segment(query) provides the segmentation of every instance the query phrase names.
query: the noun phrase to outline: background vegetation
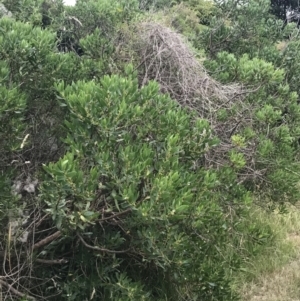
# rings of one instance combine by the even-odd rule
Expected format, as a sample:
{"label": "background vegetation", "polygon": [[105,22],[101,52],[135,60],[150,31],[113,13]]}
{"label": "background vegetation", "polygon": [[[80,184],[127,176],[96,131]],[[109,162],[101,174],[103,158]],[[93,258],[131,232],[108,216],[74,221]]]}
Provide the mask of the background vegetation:
{"label": "background vegetation", "polygon": [[282,4],[263,0],[215,2],[196,0],[176,1],[154,0],[78,0],[75,7],[66,7],[61,0],[3,0],[0,23],[0,223],[2,230],[0,234],[0,300],[193,300],[210,301],[249,300],[248,292],[255,289],[254,281],[260,281],[259,275],[278,268],[296,255],[297,244],[283,239],[297,224],[281,219],[299,199],[299,170],[300,122],[298,57],[300,44],[296,24],[285,24],[282,18]]}

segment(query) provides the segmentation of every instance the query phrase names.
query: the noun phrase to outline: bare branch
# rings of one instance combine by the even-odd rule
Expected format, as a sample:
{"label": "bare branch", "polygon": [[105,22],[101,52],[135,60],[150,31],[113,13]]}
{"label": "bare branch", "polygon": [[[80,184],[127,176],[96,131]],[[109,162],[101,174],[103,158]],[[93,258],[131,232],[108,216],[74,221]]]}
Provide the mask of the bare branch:
{"label": "bare branch", "polygon": [[61,236],[61,233],[62,232],[58,231],[40,241],[38,243],[34,244],[33,249],[34,250],[48,244],[54,240]]}
{"label": "bare branch", "polygon": [[12,287],[13,286],[4,281],[0,279],[0,284],[8,288],[8,291],[13,293],[13,294],[22,298],[26,297],[26,299],[30,300],[34,300],[34,301],[37,299],[31,296],[28,296],[28,295],[21,292]]}
{"label": "bare branch", "polygon": [[107,248],[101,248],[97,246],[94,246],[90,245],[87,243],[85,241],[79,233],[77,231],[77,235],[81,241],[87,248],[97,251],[109,253],[116,254],[126,253],[131,250],[130,249],[130,248],[126,250],[119,251],[106,249]]}
{"label": "bare branch", "polygon": [[113,219],[117,217],[125,214],[132,211],[132,209],[130,208],[127,209],[121,212],[115,214],[108,217],[103,218],[99,220],[98,221],[98,222],[102,222],[108,220]]}
{"label": "bare branch", "polygon": [[69,260],[63,259],[50,260],[44,259],[39,259],[39,258],[35,260],[37,262],[47,264],[61,264],[69,262],[67,261]]}

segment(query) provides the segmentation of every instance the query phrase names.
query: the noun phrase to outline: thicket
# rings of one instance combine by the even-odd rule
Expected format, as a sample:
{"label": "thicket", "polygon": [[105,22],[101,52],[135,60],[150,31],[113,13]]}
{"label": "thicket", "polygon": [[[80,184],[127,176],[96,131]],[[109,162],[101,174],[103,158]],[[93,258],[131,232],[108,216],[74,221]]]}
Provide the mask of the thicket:
{"label": "thicket", "polygon": [[[79,1],[75,7],[64,7],[62,1],[17,0],[3,2],[13,16],[0,18],[0,195],[0,257],[1,261],[0,292],[2,300],[239,300],[231,286],[232,274],[240,270],[243,263],[272,243],[274,235],[271,229],[251,218],[251,205],[253,201],[264,207],[298,201],[300,117],[297,74],[298,44],[295,25],[282,29],[283,23],[271,14],[269,1],[249,1],[237,9],[232,1],[220,4],[198,1],[111,1],[101,0]],[[291,37],[282,51],[276,46],[288,33]]]}

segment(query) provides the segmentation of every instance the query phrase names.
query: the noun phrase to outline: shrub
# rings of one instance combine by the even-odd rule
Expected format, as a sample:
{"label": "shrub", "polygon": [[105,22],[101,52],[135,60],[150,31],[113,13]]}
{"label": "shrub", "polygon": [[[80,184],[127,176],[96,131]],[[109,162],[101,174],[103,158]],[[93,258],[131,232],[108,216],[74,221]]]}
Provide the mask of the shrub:
{"label": "shrub", "polygon": [[[261,197],[270,198],[282,202],[286,201],[295,202],[299,199],[298,180],[298,167],[297,153],[299,148],[300,124],[300,108],[297,101],[298,97],[297,93],[291,92],[289,86],[283,83],[285,74],[283,69],[276,69],[274,65],[258,58],[250,59],[247,54],[238,59],[232,54],[220,52],[215,60],[208,60],[204,63],[218,79],[225,83],[235,80],[246,85],[253,85],[253,90],[243,101],[243,111],[238,102],[231,108],[218,110],[222,122],[235,119],[237,123],[230,134],[234,144],[239,147],[239,152],[244,153],[244,157],[247,162],[241,172],[244,176],[246,186],[257,191]],[[247,161],[251,157],[252,164]],[[253,174],[251,170],[257,170]]]}
{"label": "shrub", "polygon": [[[65,141],[68,146],[69,152],[57,162],[44,167],[49,176],[43,179],[42,196],[58,229],[73,240],[78,240],[84,249],[83,253],[90,254],[90,264],[85,266],[86,272],[93,276],[85,280],[83,276],[76,275],[76,282],[90,282],[85,287],[82,297],[94,288],[99,296],[104,299],[123,300],[129,294],[128,300],[155,299],[182,300],[199,296],[204,300],[212,300],[216,295],[221,300],[230,300],[231,293],[221,268],[223,259],[215,247],[224,248],[227,230],[222,226],[226,222],[213,187],[218,186],[217,173],[199,168],[191,170],[195,158],[203,158],[208,149],[216,144],[206,121],[192,119],[188,113],[167,97],[159,94],[158,85],[152,82],[139,90],[137,80],[114,76],[102,78],[100,85],[90,82],[78,82],[69,87],[59,83],[57,88],[72,113],[65,126],[69,134]],[[100,267],[95,269],[96,261],[102,262]],[[69,283],[69,290],[79,291]]]}
{"label": "shrub", "polygon": [[[183,37],[172,29],[154,22],[141,20],[137,10],[138,1],[93,1],[81,1],[73,8],[67,8],[68,19],[62,20],[62,14],[42,28],[40,7],[22,12],[13,9],[16,19],[0,19],[0,80],[1,84],[0,133],[1,158],[0,188],[1,193],[0,212],[0,246],[1,270],[0,283],[5,300],[21,298],[25,300],[47,299],[74,300],[98,299],[113,300],[236,300],[237,296],[232,292],[230,275],[239,269],[241,263],[257,253],[272,240],[272,230],[248,218],[253,192],[281,201],[297,199],[297,140],[299,129],[299,113],[296,94],[284,82],[284,71],[261,59],[222,52],[204,63],[215,79],[209,75],[198,59],[199,53],[188,45]],[[56,49],[57,26],[67,24],[66,32],[78,35],[86,54],[80,57],[72,52],[63,54]],[[31,5],[41,5],[40,1],[21,0]],[[77,33],[72,25],[70,19],[80,25]],[[192,15],[190,27],[199,16]]]}

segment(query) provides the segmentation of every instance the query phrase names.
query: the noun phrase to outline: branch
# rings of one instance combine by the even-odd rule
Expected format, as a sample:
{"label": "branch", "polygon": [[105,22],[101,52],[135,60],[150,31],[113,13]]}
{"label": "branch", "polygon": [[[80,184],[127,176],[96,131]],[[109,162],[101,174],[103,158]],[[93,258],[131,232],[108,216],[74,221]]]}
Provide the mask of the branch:
{"label": "branch", "polygon": [[38,242],[39,243],[34,244],[33,249],[34,250],[43,246],[50,243],[51,242],[57,238],[61,236],[61,232],[59,231],[58,231],[53,234],[45,238]]}
{"label": "branch", "polygon": [[63,259],[58,259],[54,260],[56,259],[52,260],[42,259],[37,258],[39,259],[34,260],[37,262],[47,264],[61,264],[69,262],[67,261],[69,260]]}
{"label": "branch", "polygon": [[81,241],[87,248],[97,251],[109,253],[115,254],[119,254],[128,252],[130,249],[130,248],[126,250],[119,251],[111,250],[103,248],[97,247],[99,246],[94,246],[90,245],[87,243],[85,241],[79,233],[77,231],[77,235]]}
{"label": "branch", "polygon": [[129,208],[127,209],[122,212],[117,213],[108,217],[103,218],[97,221],[100,222],[104,221],[115,218],[116,217],[127,213],[132,211],[132,208]]}
{"label": "branch", "polygon": [[2,285],[8,288],[8,291],[10,291],[17,296],[21,297],[22,298],[26,298],[26,299],[35,301],[36,299],[34,297],[26,295],[27,294],[22,293],[14,288],[12,287],[13,286],[4,281],[0,279],[0,285]]}

